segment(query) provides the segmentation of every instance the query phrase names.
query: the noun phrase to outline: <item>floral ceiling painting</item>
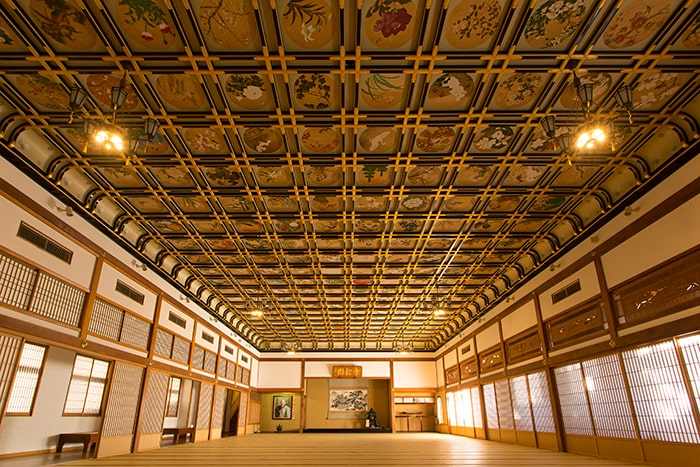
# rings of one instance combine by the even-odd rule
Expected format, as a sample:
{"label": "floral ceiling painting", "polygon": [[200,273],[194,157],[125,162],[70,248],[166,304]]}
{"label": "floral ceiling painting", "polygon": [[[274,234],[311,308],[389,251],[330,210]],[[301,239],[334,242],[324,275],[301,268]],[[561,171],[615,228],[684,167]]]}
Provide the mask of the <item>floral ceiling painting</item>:
{"label": "floral ceiling painting", "polygon": [[[226,0],[22,0],[0,3],[0,119],[2,156],[66,201],[81,216],[124,245],[135,262],[147,265],[260,351],[277,351],[294,342],[301,351],[392,351],[400,343],[411,341],[414,351],[433,352],[493,310],[645,192],[697,154],[700,101],[700,4],[678,0],[537,0],[523,3],[500,0]],[[595,149],[562,151],[562,138],[575,136],[589,120],[604,120],[610,126],[609,140]],[[107,123],[136,145],[117,153],[92,141],[87,123]],[[452,307],[442,316],[430,313],[430,304],[448,297]],[[617,91],[628,87],[633,95],[628,108],[617,101]],[[264,316],[251,316],[249,304],[264,298]],[[591,103],[584,107],[577,85],[590,85]],[[539,123],[547,116],[555,116],[556,130],[547,133]],[[69,103],[72,89],[86,92],[80,106]],[[123,89],[123,103],[113,108],[113,89]],[[149,120],[159,124],[152,136],[144,128]]]}

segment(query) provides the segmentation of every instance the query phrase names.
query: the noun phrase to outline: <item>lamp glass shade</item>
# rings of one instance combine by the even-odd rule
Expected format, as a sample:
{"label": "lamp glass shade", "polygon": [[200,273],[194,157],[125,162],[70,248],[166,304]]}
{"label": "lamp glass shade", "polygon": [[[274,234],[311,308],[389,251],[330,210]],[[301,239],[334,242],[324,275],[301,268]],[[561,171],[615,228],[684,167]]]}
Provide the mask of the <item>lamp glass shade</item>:
{"label": "lamp glass shade", "polygon": [[85,119],[83,123],[83,129],[85,136],[89,138],[90,137],[95,133],[96,129],[96,125],[93,121],[89,119]]}
{"label": "lamp glass shade", "polygon": [[142,141],[137,138],[132,138],[134,137],[128,139],[129,154],[135,154],[141,142]]}
{"label": "lamp glass shade", "polygon": [[543,130],[550,138],[554,136],[556,127],[555,118],[553,115],[547,115],[539,122]]}
{"label": "lamp glass shade", "polygon": [[632,107],[633,97],[632,93],[632,89],[628,86],[623,84],[623,85],[619,87],[615,93],[615,98],[619,106],[629,111]]}
{"label": "lamp glass shade", "polygon": [[568,153],[571,151],[572,147],[571,148],[572,142],[571,135],[567,132],[561,134],[556,137],[556,141],[560,148],[563,153]]}
{"label": "lamp glass shade", "polygon": [[583,108],[586,113],[589,109],[593,101],[593,84],[589,83],[585,83],[578,86],[576,91],[579,99]]}
{"label": "lamp glass shade", "polygon": [[145,119],[144,130],[146,136],[149,140],[154,138],[161,124],[156,120],[151,118]]}
{"label": "lamp glass shade", "polygon": [[127,90],[120,86],[116,86],[111,88],[111,103],[114,110],[118,109],[122,106],[126,99],[127,95]]}
{"label": "lamp glass shade", "polygon": [[77,86],[73,86],[70,90],[69,106],[71,110],[76,110],[80,108],[83,104],[86,99],[87,95],[85,90]]}

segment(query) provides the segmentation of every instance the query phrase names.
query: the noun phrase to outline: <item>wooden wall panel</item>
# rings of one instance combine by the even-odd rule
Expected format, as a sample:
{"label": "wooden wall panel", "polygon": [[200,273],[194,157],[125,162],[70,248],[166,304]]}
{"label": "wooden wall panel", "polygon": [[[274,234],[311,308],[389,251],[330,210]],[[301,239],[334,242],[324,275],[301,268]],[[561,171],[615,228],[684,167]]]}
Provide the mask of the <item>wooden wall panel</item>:
{"label": "wooden wall panel", "polygon": [[168,389],[169,379],[169,375],[156,371],[150,371],[148,375],[143,404],[144,406],[141,417],[140,433],[144,434],[155,433],[161,433],[163,428],[164,412]]}
{"label": "wooden wall panel", "polygon": [[506,360],[507,364],[512,364],[527,360],[538,356],[542,354],[542,346],[537,328],[532,328],[521,333],[506,340],[505,344],[506,356]]}
{"label": "wooden wall panel", "polygon": [[476,356],[473,356],[467,360],[460,363],[459,368],[460,379],[463,380],[473,378],[478,375],[478,364]]}
{"label": "wooden wall panel", "polygon": [[6,406],[15,372],[21,349],[22,339],[8,335],[0,334],[0,425],[4,415]]}
{"label": "wooden wall panel", "polygon": [[144,369],[116,361],[113,373],[103,419],[103,424],[96,457],[130,453],[131,449],[131,441],[133,437],[139,398],[141,391]]}
{"label": "wooden wall panel", "polygon": [[599,299],[581,306],[550,320],[545,323],[545,329],[548,345],[551,350],[559,349],[586,340],[607,334],[607,326],[603,309],[603,304]]}
{"label": "wooden wall panel", "polygon": [[503,353],[500,345],[497,345],[479,352],[479,366],[481,374],[496,370],[502,368],[504,363]]}
{"label": "wooden wall panel", "polygon": [[198,403],[198,408],[196,426],[197,433],[194,439],[198,442],[204,441],[208,439],[212,412],[213,390],[213,385],[205,383],[202,383],[200,389]]}
{"label": "wooden wall panel", "polygon": [[458,365],[455,365],[446,369],[445,374],[445,382],[447,385],[452,384],[459,382],[460,378],[460,369]]}
{"label": "wooden wall panel", "polygon": [[221,435],[223,424],[224,406],[225,400],[226,388],[222,386],[217,386],[215,389],[213,409],[212,428],[211,439],[218,439]]}
{"label": "wooden wall panel", "polygon": [[612,293],[617,323],[620,328],[627,327],[699,305],[700,299],[700,248],[693,252],[677,259],[661,267],[645,273],[623,286],[615,288]]}

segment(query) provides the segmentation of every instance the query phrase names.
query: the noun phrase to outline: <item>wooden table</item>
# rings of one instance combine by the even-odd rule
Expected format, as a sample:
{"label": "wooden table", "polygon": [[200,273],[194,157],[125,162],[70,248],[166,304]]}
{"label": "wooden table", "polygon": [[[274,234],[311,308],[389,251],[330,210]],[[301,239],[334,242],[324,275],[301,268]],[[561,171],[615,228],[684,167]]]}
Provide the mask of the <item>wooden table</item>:
{"label": "wooden table", "polygon": [[396,418],[406,418],[407,424],[407,432],[410,432],[410,417],[414,417],[418,418],[420,426],[420,430],[419,431],[423,432],[423,426],[422,419],[423,415],[422,412],[399,412],[396,414]]}
{"label": "wooden table", "polygon": [[187,441],[187,436],[190,435],[190,442],[194,442],[195,427],[176,427],[174,428],[163,428],[163,436],[170,435],[174,435],[173,444],[179,444],[180,436],[185,435],[183,436],[185,444]]}
{"label": "wooden table", "polygon": [[64,444],[71,443],[79,443],[83,444],[83,452],[82,457],[86,458],[90,452],[91,446],[97,442],[98,438],[98,432],[84,432],[80,433],[63,433],[59,434],[56,450],[57,455],[62,452]]}

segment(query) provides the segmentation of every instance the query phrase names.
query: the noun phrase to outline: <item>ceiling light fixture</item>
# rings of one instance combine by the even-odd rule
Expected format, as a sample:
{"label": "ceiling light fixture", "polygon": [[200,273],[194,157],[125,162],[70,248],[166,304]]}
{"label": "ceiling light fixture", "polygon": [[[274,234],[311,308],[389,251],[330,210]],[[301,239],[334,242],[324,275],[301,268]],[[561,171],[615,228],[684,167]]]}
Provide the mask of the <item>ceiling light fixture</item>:
{"label": "ceiling light fixture", "polygon": [[298,343],[294,342],[292,343],[283,343],[281,349],[282,347],[282,351],[287,353],[287,355],[295,355],[299,350],[300,352],[301,348]]}
{"label": "ceiling light fixture", "polygon": [[[567,127],[557,127],[555,115],[549,114],[541,119],[540,124],[547,137],[555,143],[566,157],[569,164],[571,164],[571,156],[575,153],[581,151],[590,151],[602,149],[603,145],[608,144],[611,150],[615,152],[614,139],[614,121],[616,114],[608,112],[604,115],[593,113],[592,109],[594,105],[593,99],[594,89],[593,83],[584,83],[577,75],[573,65],[569,67],[573,75],[573,82],[577,98],[580,104],[584,122],[576,126],[573,132]],[[627,113],[630,124],[632,123],[633,95],[632,90],[627,84],[622,84],[614,93],[615,100],[618,106],[624,109]]]}
{"label": "ceiling light fixture", "polygon": [[402,355],[406,355],[412,352],[413,351],[413,347],[411,343],[406,344],[402,342],[403,343],[398,343],[395,345],[393,350],[398,353]]}
{"label": "ceiling light fixture", "polygon": [[[108,152],[118,152],[124,154],[126,149],[127,165],[133,156],[141,145],[145,146],[155,139],[160,123],[154,118],[146,118],[142,134],[138,134],[137,130],[127,130],[117,125],[117,113],[126,100],[128,93],[126,86],[126,73],[119,85],[112,87],[110,92],[111,114],[102,115],[97,117],[83,114],[83,129],[86,139],[83,151],[87,152],[88,146],[91,142],[97,144],[99,148]],[[73,115],[82,109],[87,97],[87,92],[79,86],[73,86],[70,90],[69,106],[71,111],[69,121],[69,125],[73,120]]]}
{"label": "ceiling light fixture", "polygon": [[434,317],[441,317],[445,316],[452,305],[451,302],[451,297],[441,296],[440,297],[439,286],[436,286],[436,295],[431,298],[431,306],[430,308],[431,312]]}
{"label": "ceiling light fixture", "polygon": [[246,298],[245,306],[251,316],[258,318],[264,316],[269,307],[267,299],[260,300],[260,296],[261,288],[258,282],[257,298],[254,302],[252,298]]}

